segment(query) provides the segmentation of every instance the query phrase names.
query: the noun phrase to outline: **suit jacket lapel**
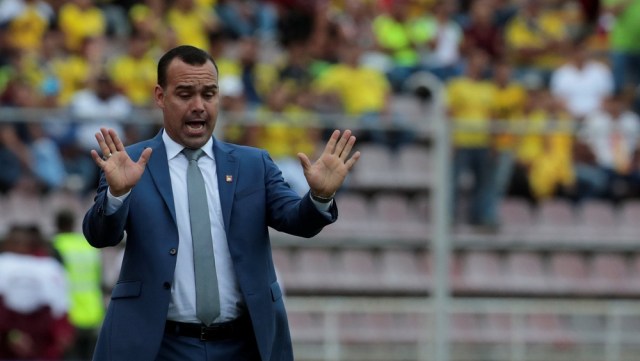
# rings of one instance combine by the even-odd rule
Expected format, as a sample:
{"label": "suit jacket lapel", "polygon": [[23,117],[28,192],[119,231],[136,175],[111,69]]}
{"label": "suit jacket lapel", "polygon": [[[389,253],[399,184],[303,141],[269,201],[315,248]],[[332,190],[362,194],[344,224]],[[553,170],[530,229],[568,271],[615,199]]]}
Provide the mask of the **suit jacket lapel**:
{"label": "suit jacket lapel", "polygon": [[219,194],[225,227],[225,231],[229,232],[230,217],[234,196],[236,186],[238,178],[238,167],[239,165],[235,157],[231,154],[231,150],[222,143],[217,141],[214,137],[213,147],[213,151],[215,158],[217,174]]}
{"label": "suit jacket lapel", "polygon": [[171,186],[170,176],[166,151],[162,137],[162,130],[158,135],[151,140],[151,147],[153,151],[148,163],[147,168],[152,178],[171,214],[174,224],[177,224],[176,220],[175,209],[173,198],[173,194]]}

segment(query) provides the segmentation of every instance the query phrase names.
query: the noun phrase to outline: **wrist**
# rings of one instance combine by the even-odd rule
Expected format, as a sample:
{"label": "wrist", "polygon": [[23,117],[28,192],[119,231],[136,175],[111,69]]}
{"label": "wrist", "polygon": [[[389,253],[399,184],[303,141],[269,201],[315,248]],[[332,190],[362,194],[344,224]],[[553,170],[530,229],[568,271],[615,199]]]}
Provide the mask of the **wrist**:
{"label": "wrist", "polygon": [[322,203],[328,203],[332,201],[335,195],[335,192],[332,194],[328,196],[324,195],[317,195],[312,192],[310,192],[310,195],[313,200]]}

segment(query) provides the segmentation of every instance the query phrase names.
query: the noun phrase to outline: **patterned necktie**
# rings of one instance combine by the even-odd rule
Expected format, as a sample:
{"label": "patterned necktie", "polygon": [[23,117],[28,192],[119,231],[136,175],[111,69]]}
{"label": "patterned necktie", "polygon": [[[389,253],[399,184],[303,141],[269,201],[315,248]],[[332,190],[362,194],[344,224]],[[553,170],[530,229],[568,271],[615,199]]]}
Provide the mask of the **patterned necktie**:
{"label": "patterned necktie", "polygon": [[187,172],[187,184],[190,222],[192,236],[196,294],[196,315],[205,325],[209,325],[220,315],[220,303],[217,277],[216,272],[208,205],[204,179],[198,165],[198,160],[204,153],[202,149],[185,149],[183,151],[189,161]]}

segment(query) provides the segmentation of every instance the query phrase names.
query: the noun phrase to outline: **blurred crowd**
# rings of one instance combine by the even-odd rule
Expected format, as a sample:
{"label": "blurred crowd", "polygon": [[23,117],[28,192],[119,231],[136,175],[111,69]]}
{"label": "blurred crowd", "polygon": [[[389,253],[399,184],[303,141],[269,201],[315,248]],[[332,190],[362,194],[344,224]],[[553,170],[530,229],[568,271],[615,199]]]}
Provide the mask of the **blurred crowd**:
{"label": "blurred crowd", "polygon": [[[576,204],[596,198],[618,202],[640,195],[640,159],[638,152],[640,97],[640,0],[221,0],[131,1],[69,0],[0,0],[0,193],[16,192],[44,193],[60,189],[89,195],[97,183],[98,171],[88,151],[96,147],[94,133],[101,127],[114,127],[128,144],[157,133],[160,123],[141,118],[153,114],[157,59],[167,50],[181,43],[208,49],[218,64],[222,129],[217,130],[220,138],[267,149],[293,188],[301,194],[308,190],[295,155],[300,151],[313,156],[319,143],[333,127],[353,126],[360,141],[382,144],[392,153],[408,143],[419,140],[414,127],[427,115],[409,114],[393,103],[404,98],[421,105],[439,103],[452,127],[453,208],[466,223],[492,228],[499,226],[498,205],[503,196],[522,196],[536,204],[552,197],[563,197]],[[48,242],[35,226],[14,226],[3,238],[0,263],[0,357],[59,359],[75,346],[88,350],[104,309],[94,301],[104,290],[105,278],[76,269],[104,269],[79,234],[74,234],[62,214],[56,238]],[[30,317],[49,320],[36,330]],[[469,201],[463,213],[456,207],[463,196]],[[15,303],[15,295],[33,301]],[[68,298],[59,297],[60,290],[68,290]],[[34,339],[47,341],[34,348]],[[57,285],[54,291],[39,284]]]}
{"label": "blurred crowd", "polygon": [[472,178],[468,222],[492,226],[498,224],[495,208],[504,194],[523,195],[534,202],[561,195],[578,202],[597,196],[617,200],[635,196],[640,173],[636,154],[640,103],[637,89],[640,77],[640,0],[457,0],[283,0],[73,1],[3,0],[0,4],[0,105],[5,109],[63,109],[67,112],[36,113],[36,120],[28,112],[0,125],[0,192],[17,188],[43,192],[61,187],[89,193],[96,184],[97,170],[88,153],[95,145],[94,133],[103,125],[117,129],[128,144],[157,132],[157,124],[142,122],[136,110],[154,108],[153,89],[156,83],[156,61],[163,52],[178,44],[191,44],[210,51],[219,67],[222,118],[227,122],[219,136],[230,141],[267,148],[293,187],[302,194],[307,189],[295,156],[300,151],[311,155],[329,127],[355,126],[360,140],[385,144],[391,152],[416,139],[413,119],[392,104],[397,97],[409,97],[422,104],[441,100],[456,131],[452,137],[454,182],[459,185]]}

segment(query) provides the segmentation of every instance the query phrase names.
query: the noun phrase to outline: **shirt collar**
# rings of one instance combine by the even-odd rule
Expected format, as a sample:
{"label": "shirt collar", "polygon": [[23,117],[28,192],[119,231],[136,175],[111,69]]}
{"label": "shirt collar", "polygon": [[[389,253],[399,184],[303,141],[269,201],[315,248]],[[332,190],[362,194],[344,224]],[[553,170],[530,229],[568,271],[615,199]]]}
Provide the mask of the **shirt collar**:
{"label": "shirt collar", "polygon": [[[167,153],[167,158],[170,160],[174,158],[179,154],[180,154],[185,147],[176,142],[168,135],[166,131],[163,130],[162,139],[164,143]],[[212,159],[215,159],[213,153],[212,147],[213,145],[213,140],[211,136],[202,148],[205,154]]]}

